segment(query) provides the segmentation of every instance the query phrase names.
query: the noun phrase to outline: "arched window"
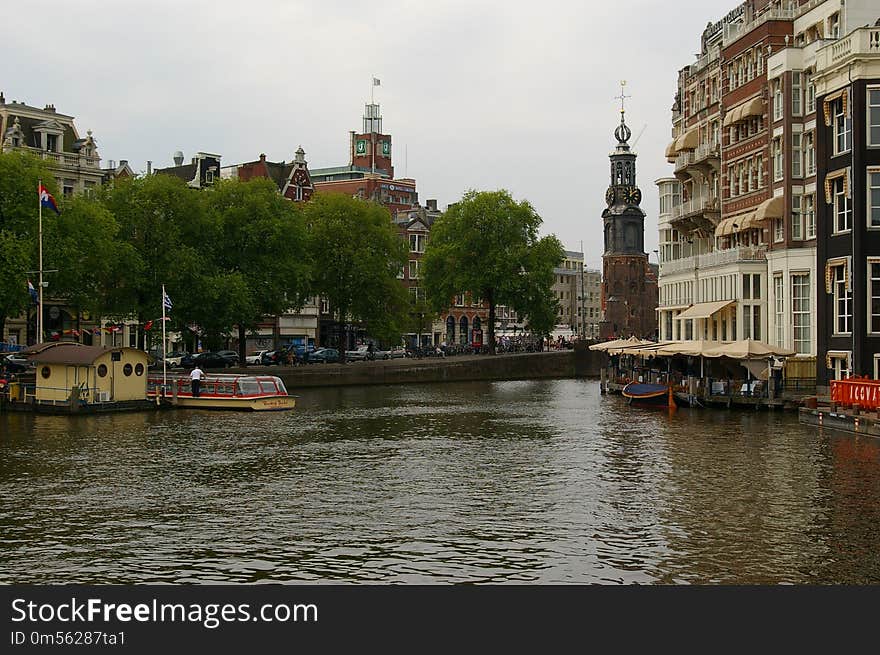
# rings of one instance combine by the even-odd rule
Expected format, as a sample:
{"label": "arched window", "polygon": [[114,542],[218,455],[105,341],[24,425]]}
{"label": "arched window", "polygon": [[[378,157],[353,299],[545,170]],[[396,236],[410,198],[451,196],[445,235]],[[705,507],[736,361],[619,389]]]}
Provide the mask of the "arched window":
{"label": "arched window", "polygon": [[460,333],[459,339],[461,344],[467,344],[469,335],[468,328],[469,323],[467,316],[462,316],[459,323]]}
{"label": "arched window", "polygon": [[476,316],[473,321],[473,330],[477,330],[481,329],[481,318],[478,316]]}
{"label": "arched window", "polygon": [[454,316],[450,315],[447,319],[446,324],[447,339],[447,343],[452,344],[455,340],[455,332],[456,324]]}

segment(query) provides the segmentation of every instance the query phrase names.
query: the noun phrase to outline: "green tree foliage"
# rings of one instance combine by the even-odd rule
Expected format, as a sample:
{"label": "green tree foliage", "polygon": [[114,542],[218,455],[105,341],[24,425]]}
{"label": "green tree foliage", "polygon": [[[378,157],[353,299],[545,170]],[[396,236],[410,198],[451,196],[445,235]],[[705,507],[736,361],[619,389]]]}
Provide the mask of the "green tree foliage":
{"label": "green tree foliage", "polygon": [[[408,258],[406,248],[394,229],[387,210],[377,204],[360,200],[341,194],[317,194],[304,210],[309,228],[311,259],[317,263],[314,274],[314,291],[327,299],[335,318],[340,325],[350,321],[364,323],[372,335],[389,342],[398,342],[407,318],[408,296],[396,276]],[[343,357],[345,348],[341,346],[340,350]]]}
{"label": "green tree foliage", "polygon": [[199,305],[191,290],[201,286],[201,277],[212,272],[206,265],[208,252],[204,244],[213,241],[215,228],[206,218],[200,194],[187,187],[181,179],[165,175],[152,175],[148,177],[116,180],[113,186],[105,187],[102,193],[103,202],[116,218],[119,228],[118,238],[132,249],[114,286],[107,292],[107,313],[121,318],[135,314],[140,324],[161,316],[161,291],[163,283],[174,304],[171,315],[173,326],[180,329],[197,318]]}
{"label": "green tree foliage", "polygon": [[[38,269],[38,185],[39,179],[59,201],[54,177],[43,161],[25,153],[15,151],[0,154],[0,273],[0,336],[3,332],[7,319],[21,314],[32,305],[27,289],[27,281],[30,276],[35,286],[37,282],[36,275],[31,276],[26,272]],[[53,212],[44,212],[44,219],[48,218]]]}
{"label": "green tree foliage", "polygon": [[434,223],[422,263],[422,275],[430,304],[438,312],[445,310],[455,294],[467,292],[489,304],[488,341],[490,352],[495,353],[494,323],[496,305],[509,306],[526,318],[534,333],[549,332],[557,312],[556,302],[552,295],[553,270],[564,259],[564,251],[558,239],[552,235],[539,238],[537,233],[543,221],[528,201],[515,201],[505,189],[486,193],[472,190],[464,194],[461,201],[453,205]]}
{"label": "green tree foliage", "polygon": [[[210,309],[210,302],[197,313],[202,317],[196,321],[204,328],[212,324],[212,334],[218,334],[233,325],[237,325],[240,361],[245,362],[246,331],[253,328],[264,315],[278,315],[301,307],[310,290],[311,274],[304,215],[297,205],[281,196],[270,180],[260,178],[249,181],[228,180],[217,183],[212,191],[203,194],[208,220],[214,227],[209,266],[216,269],[216,277],[207,282],[209,286],[229,295],[227,305]],[[226,285],[226,291],[215,283],[222,280]]]}
{"label": "green tree foliage", "polygon": [[58,270],[49,277],[50,284],[48,290],[53,297],[62,297],[72,306],[98,316],[105,314],[109,308],[108,289],[112,289],[135,253],[130,244],[117,240],[119,229],[114,217],[99,201],[83,196],[77,196],[65,202],[62,216],[44,213],[44,268]]}

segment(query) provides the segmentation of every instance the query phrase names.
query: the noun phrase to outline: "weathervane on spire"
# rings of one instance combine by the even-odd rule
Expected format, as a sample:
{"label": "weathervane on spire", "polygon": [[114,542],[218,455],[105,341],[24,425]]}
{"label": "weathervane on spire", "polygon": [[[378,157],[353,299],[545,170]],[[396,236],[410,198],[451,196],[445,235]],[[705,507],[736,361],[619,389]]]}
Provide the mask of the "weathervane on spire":
{"label": "weathervane on spire", "polygon": [[621,115],[621,122],[615,131],[615,135],[620,145],[625,145],[631,135],[631,131],[625,123],[625,99],[632,97],[625,94],[626,80],[621,80],[620,85],[621,91],[620,95],[614,98],[621,100],[621,107],[620,111]]}
{"label": "weathervane on spire", "polygon": [[631,96],[625,94],[626,79],[620,81],[621,92],[620,96],[615,97],[615,99],[619,99],[621,102],[621,114],[625,114],[625,108],[624,103],[626,98],[630,98]]}

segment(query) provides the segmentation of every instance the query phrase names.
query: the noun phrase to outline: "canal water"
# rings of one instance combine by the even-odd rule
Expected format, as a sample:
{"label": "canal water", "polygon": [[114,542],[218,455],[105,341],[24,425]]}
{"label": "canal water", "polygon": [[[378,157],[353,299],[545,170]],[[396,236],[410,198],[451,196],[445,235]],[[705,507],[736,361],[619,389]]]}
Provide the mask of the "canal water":
{"label": "canal water", "polygon": [[249,414],[180,410],[69,418],[0,413],[0,583],[244,583],[273,582],[442,583],[880,583],[880,440],[819,432],[799,424],[793,412],[635,409],[616,396],[601,397],[596,381],[546,380],[304,390],[294,413]]}

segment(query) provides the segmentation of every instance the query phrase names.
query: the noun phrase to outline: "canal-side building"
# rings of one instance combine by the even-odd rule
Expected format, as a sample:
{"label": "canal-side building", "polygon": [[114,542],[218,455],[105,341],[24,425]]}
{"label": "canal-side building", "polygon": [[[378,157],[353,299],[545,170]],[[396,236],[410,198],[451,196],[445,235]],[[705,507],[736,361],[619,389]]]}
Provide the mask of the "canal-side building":
{"label": "canal-side building", "polygon": [[603,308],[603,319],[600,323],[600,336],[604,339],[634,336],[656,338],[657,281],[644,250],[644,224],[645,212],[640,208],[641,192],[637,185],[636,172],[636,153],[631,150],[628,141],[632,132],[625,122],[625,112],[621,107],[621,121],[613,133],[618,143],[610,156],[611,182],[606,193],[606,208],[602,213],[604,237],[602,304]]}
{"label": "canal-side building", "polygon": [[840,38],[817,47],[815,63],[817,189],[816,193],[818,278],[816,282],[818,349],[825,359],[817,365],[817,384],[820,390],[827,390],[829,381],[853,375],[880,378],[880,9],[875,4],[858,20],[867,26],[839,33]]}
{"label": "canal-side building", "polygon": [[665,339],[700,339],[720,342],[741,339],[768,340],[767,225],[784,214],[783,199],[775,199],[770,181],[770,124],[768,112],[766,65],[767,54],[790,38],[793,8],[758,0],[741,4],[704,30],[697,62],[680,70],[672,120],[672,140],[665,154],[674,167],[674,177],[657,180],[661,200],[660,233],[660,338]]}

